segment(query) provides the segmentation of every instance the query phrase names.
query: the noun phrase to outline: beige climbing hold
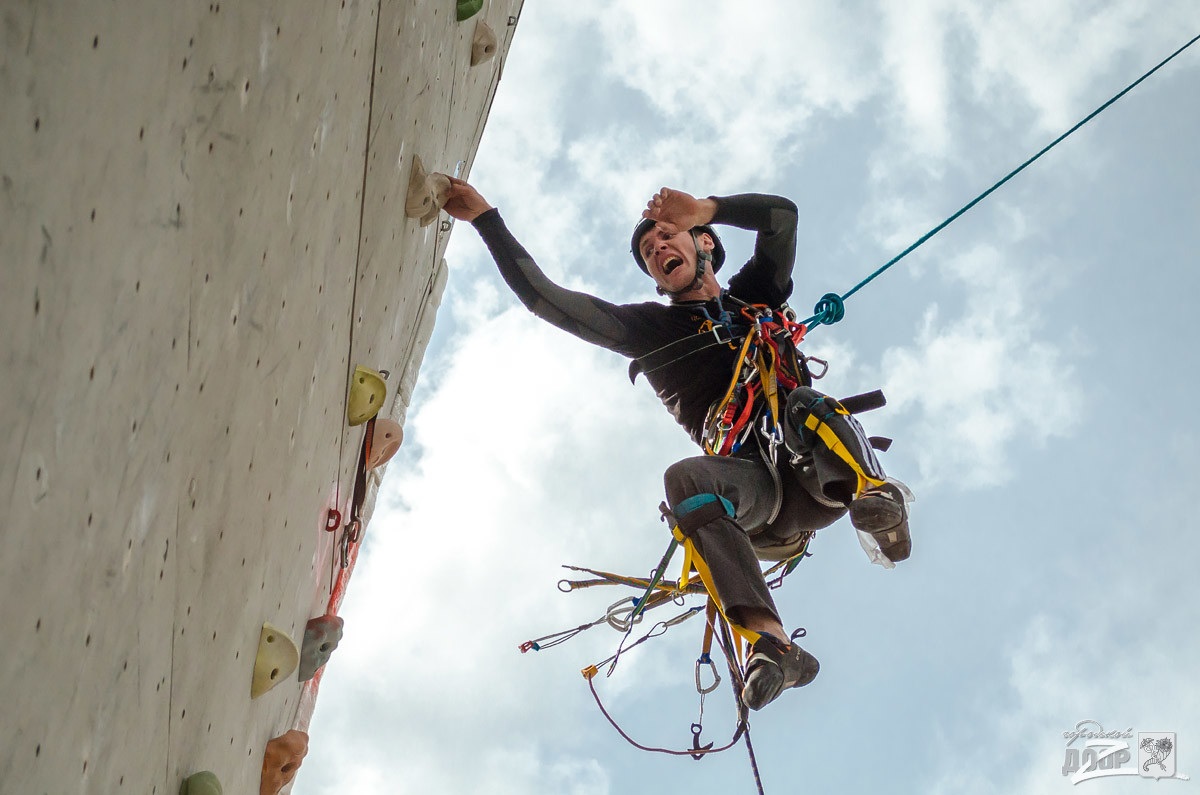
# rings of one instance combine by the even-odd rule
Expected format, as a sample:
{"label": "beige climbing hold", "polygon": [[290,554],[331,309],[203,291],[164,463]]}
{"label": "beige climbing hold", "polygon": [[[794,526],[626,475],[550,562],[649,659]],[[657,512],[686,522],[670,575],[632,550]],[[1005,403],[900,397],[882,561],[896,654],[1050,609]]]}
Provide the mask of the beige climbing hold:
{"label": "beige climbing hold", "polygon": [[448,199],[451,186],[451,182],[446,175],[439,173],[432,173],[427,176],[426,181],[428,191],[433,198],[433,206],[429,213],[421,219],[421,226],[427,226],[435,220]]}
{"label": "beige climbing hold", "polygon": [[259,697],[287,678],[297,668],[299,661],[299,649],[287,633],[268,623],[263,623],[254,669],[251,688],[251,699]]}
{"label": "beige climbing hold", "polygon": [[393,420],[387,419],[377,420],[372,439],[371,453],[367,469],[373,469],[386,463],[392,458],[403,442],[403,431],[401,426]]}
{"label": "beige climbing hold", "polygon": [[292,730],[269,741],[265,749],[260,785],[260,795],[277,795],[295,776],[308,750],[309,737],[306,733],[298,730]]}
{"label": "beige climbing hold", "polygon": [[427,173],[419,157],[414,154],[406,200],[405,211],[408,217],[419,219],[421,226],[427,226],[436,220],[448,197],[451,184],[449,178],[442,174],[435,173],[431,174]]}
{"label": "beige climbing hold", "polygon": [[492,29],[484,21],[479,20],[476,26],[472,46],[470,63],[472,67],[488,61],[495,55],[497,48],[497,38]]}
{"label": "beige climbing hold", "polygon": [[210,771],[201,771],[190,776],[183,781],[179,791],[179,795],[223,795],[223,789],[216,775]]}
{"label": "beige climbing hold", "polygon": [[382,407],[386,394],[386,386],[382,373],[360,365],[356,367],[352,378],[347,405],[347,416],[350,426],[356,426],[362,424],[376,416]]}
{"label": "beige climbing hold", "polygon": [[427,182],[427,173],[419,156],[413,156],[405,208],[406,215],[411,218],[422,219],[428,215],[434,206],[434,198]]}

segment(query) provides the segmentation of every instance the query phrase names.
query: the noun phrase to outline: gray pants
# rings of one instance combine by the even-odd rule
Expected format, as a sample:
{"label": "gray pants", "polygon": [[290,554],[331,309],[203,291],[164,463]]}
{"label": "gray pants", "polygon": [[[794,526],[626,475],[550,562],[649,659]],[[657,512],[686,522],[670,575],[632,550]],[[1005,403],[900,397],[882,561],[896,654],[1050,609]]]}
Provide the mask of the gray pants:
{"label": "gray pants", "polygon": [[[782,504],[777,517],[768,523],[776,498],[775,478],[751,439],[741,453],[730,456],[699,456],[681,460],[668,468],[664,477],[668,503],[673,510],[685,499],[702,494],[715,494],[732,502],[736,517],[720,517],[698,528],[693,535],[697,550],[709,567],[723,609],[735,622],[742,608],[764,608],[779,620],[779,615],[759,567],[759,560],[782,560],[798,552],[805,533],[826,527],[845,514],[857,486],[857,474],[810,432],[788,434],[792,449],[780,448],[778,470],[782,483]],[[802,428],[807,411],[800,404],[825,397],[811,389],[797,388],[788,400],[788,425]],[[842,438],[866,439],[859,424],[851,416],[822,417]],[[868,472],[883,475],[868,447],[861,454]],[[789,463],[793,453],[801,457],[796,464]]]}

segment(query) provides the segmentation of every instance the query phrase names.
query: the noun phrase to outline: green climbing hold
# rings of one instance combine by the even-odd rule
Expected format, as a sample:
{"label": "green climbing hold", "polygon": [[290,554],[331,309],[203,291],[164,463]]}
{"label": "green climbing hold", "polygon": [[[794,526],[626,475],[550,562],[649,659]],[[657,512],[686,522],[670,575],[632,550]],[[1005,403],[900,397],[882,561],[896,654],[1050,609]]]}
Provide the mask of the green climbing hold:
{"label": "green climbing hold", "polygon": [[179,795],[223,795],[223,789],[216,775],[209,771],[203,771],[191,775],[182,782]]}
{"label": "green climbing hold", "polygon": [[460,22],[467,20],[482,10],[483,4],[483,0],[458,0],[457,5],[457,20]]}

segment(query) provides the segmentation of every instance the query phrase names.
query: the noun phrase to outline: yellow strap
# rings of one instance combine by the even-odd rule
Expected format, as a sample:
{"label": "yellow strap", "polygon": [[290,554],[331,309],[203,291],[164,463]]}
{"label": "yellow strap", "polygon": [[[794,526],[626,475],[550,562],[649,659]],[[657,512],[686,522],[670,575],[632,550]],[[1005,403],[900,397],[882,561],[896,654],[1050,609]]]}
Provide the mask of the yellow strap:
{"label": "yellow strap", "polygon": [[[739,352],[733,376],[723,399],[717,404],[717,408],[711,417],[718,418],[722,416],[739,382],[741,370],[749,348],[758,335],[753,329],[747,336]],[[711,448],[706,439],[704,448],[706,453],[716,455],[717,451]]]}
{"label": "yellow strap", "polygon": [[696,549],[692,539],[684,535],[681,529],[676,525],[672,532],[676,539],[683,545],[685,552],[684,572],[680,579],[681,583],[690,581],[691,569],[695,569],[717,609],[733,631],[752,645],[759,639],[760,634],[739,625],[730,620],[721,604],[708,566]]}
{"label": "yellow strap", "polygon": [[[840,458],[850,466],[857,476],[856,494],[861,493],[868,484],[875,486],[881,485],[884,481],[868,476],[854,457],[828,425],[820,421],[814,414],[810,413],[805,422],[806,427],[814,431],[825,445]],[[849,416],[849,413],[838,405],[837,413]]]}
{"label": "yellow strap", "polygon": [[703,639],[701,656],[710,654],[714,631],[714,626],[716,618],[716,606],[713,599],[709,596],[706,606],[706,624]]}
{"label": "yellow strap", "polygon": [[769,404],[772,420],[777,423],[779,422],[778,403],[778,390],[776,374],[776,361],[772,350],[771,355],[771,362],[769,366],[763,355],[763,349],[761,345],[757,354],[757,363],[760,379]]}

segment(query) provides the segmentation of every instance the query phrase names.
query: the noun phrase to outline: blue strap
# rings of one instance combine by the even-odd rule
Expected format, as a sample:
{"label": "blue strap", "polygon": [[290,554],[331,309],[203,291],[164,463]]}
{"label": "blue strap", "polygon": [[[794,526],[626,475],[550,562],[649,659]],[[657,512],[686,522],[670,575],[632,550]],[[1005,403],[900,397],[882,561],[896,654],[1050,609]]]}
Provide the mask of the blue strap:
{"label": "blue strap", "polygon": [[725,509],[728,516],[736,518],[736,511],[732,503],[724,497],[710,493],[703,493],[684,499],[675,507],[673,511],[677,519],[682,518],[696,509],[719,500]]}

